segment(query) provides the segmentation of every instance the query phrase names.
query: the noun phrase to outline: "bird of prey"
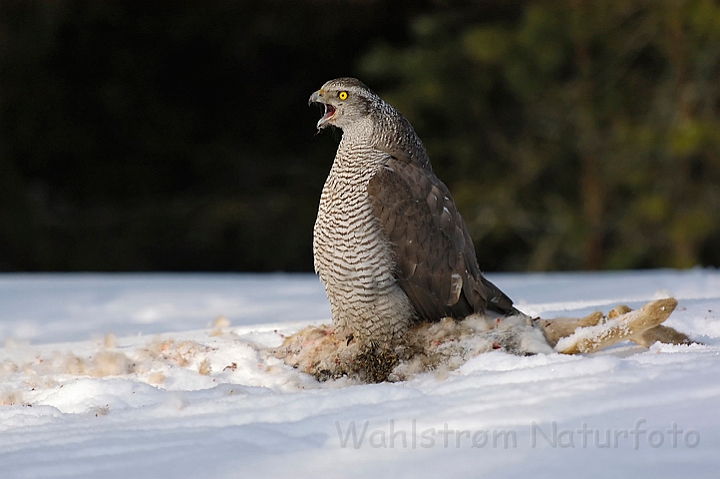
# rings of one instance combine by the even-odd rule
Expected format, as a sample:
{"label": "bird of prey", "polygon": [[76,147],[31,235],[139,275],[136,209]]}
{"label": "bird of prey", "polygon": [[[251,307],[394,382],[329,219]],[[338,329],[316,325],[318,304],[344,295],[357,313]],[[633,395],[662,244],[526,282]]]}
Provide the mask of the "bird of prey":
{"label": "bird of prey", "polygon": [[[529,350],[523,342],[523,328],[542,332],[548,352],[557,345],[559,352],[570,354],[589,352],[624,339],[647,345],[657,340],[679,344],[689,342],[688,336],[660,325],[678,303],[673,299],[655,301],[635,312],[627,308],[609,313],[607,318],[598,313],[579,319],[533,320],[516,309],[511,299],[482,275],[471,238],[448,189],[434,174],[425,149],[410,123],[396,110],[356,78],[339,78],[326,83],[310,97],[309,102],[324,105],[324,114],[317,124],[318,130],[331,126],[341,129],[343,133],[335,158],[321,195],[313,238],[314,266],[325,288],[331,307],[334,329],[308,328],[287,339],[279,354],[290,364],[312,373],[320,379],[350,374],[370,382],[385,381],[398,362],[422,353],[427,357],[438,356],[432,345],[418,346],[416,331],[426,324],[447,325],[447,317],[459,320],[475,314],[492,313],[510,326],[510,335],[505,339],[502,327],[494,333],[505,348],[519,354],[532,354],[541,350]],[[561,338],[572,337],[576,328],[596,325],[608,319],[607,326],[558,346]]]}
{"label": "bird of prey", "polygon": [[310,97],[309,102],[324,105],[324,114],[317,124],[318,130],[331,126],[341,129],[343,133],[332,167],[323,189],[314,230],[314,265],[329,298],[334,323],[345,328],[359,341],[375,345],[401,341],[408,328],[419,321],[438,321],[444,317],[461,318],[488,310],[504,315],[518,313],[509,297],[482,275],[470,235],[447,187],[433,172],[426,150],[410,123],[395,109],[356,78],[339,78],[326,83]]}

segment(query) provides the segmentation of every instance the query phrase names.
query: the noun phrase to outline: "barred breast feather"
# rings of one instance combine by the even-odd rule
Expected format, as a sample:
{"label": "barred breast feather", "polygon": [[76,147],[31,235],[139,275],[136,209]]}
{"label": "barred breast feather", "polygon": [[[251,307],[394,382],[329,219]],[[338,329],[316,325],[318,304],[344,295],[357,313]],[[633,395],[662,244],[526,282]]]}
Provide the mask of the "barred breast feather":
{"label": "barred breast feather", "polygon": [[412,305],[395,278],[394,254],[378,219],[374,214],[367,187],[369,181],[376,173],[386,155],[365,145],[347,142],[348,134],[341,142],[335,160],[323,189],[314,230],[314,257],[315,269],[324,285],[330,302],[333,318],[338,325],[346,328],[359,339],[371,342],[393,342],[399,339],[415,317]]}

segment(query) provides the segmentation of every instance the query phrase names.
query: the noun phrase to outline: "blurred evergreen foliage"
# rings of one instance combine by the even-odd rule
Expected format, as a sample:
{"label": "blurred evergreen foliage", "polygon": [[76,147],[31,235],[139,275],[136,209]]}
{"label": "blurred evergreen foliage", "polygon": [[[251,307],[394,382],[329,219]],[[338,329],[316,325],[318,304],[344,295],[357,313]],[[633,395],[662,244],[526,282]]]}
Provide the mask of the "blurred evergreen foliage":
{"label": "blurred evergreen foliage", "polygon": [[412,22],[413,41],[405,48],[382,43],[362,59],[365,78],[396,82],[383,95],[409,117],[424,140],[439,176],[449,183],[478,248],[481,264],[492,269],[521,270],[685,267],[720,264],[720,2],[710,0],[569,0],[524,2],[506,10],[500,17],[484,14],[482,8],[468,4],[416,17]]}
{"label": "blurred evergreen foliage", "polygon": [[331,77],[357,75],[407,116],[424,141],[438,175],[449,185],[471,230],[483,270],[525,270],[720,266],[720,3],[712,0],[590,0],[452,2],[403,0],[211,2],[77,0],[0,1],[0,270],[292,270],[312,270],[311,234],[319,193],[337,145],[332,135],[314,136],[319,112],[305,106],[308,95]]}

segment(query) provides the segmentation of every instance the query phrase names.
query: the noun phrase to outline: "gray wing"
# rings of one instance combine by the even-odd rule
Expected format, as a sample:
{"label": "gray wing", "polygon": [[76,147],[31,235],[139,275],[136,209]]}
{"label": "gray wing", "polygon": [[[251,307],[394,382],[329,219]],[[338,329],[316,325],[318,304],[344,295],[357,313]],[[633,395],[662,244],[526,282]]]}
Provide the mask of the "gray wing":
{"label": "gray wing", "polygon": [[462,219],[446,186],[429,170],[401,154],[392,154],[384,165],[371,179],[368,185],[368,192],[372,202],[374,213],[379,220],[393,248],[397,262],[395,272],[398,283],[410,299],[422,320],[435,321],[447,316],[457,318],[462,318],[475,312],[484,312],[486,308],[504,314],[518,314],[510,298],[483,277],[478,265],[473,244]]}

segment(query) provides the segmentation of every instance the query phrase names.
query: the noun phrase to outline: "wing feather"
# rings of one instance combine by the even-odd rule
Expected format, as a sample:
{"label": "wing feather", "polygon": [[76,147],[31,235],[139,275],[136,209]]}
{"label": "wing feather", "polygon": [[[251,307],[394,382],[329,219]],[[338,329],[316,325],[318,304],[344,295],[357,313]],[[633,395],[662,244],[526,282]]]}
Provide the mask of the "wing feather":
{"label": "wing feather", "polygon": [[505,314],[516,313],[511,300],[494,285],[483,277],[478,266],[473,244],[462,219],[446,186],[430,171],[400,152],[388,152],[388,158],[384,165],[371,179],[368,185],[368,192],[372,202],[375,216],[379,219],[396,257],[396,277],[399,284],[408,296],[421,319],[435,321],[447,316],[461,318],[475,312],[482,312],[487,308]]}

